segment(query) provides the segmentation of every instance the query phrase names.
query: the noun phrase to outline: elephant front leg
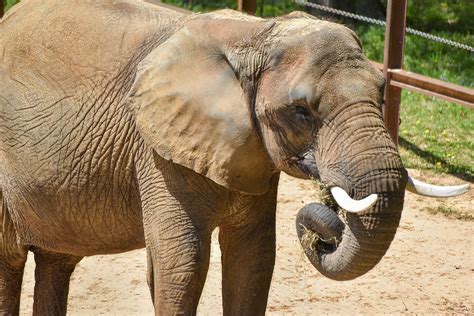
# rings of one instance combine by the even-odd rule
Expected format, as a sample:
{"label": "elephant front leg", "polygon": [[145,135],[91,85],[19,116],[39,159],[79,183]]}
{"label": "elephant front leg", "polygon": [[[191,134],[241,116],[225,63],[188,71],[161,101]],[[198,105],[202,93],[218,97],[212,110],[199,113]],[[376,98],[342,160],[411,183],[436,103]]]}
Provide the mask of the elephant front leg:
{"label": "elephant front leg", "polygon": [[[161,315],[195,315],[208,270],[210,253],[210,235],[197,230],[185,215],[170,215],[172,216],[157,216],[154,228],[150,228],[152,232],[146,230],[147,237],[148,275],[147,279],[153,299],[155,313]],[[176,217],[180,219],[178,223]]]}
{"label": "elephant front leg", "polygon": [[220,227],[219,239],[222,255],[222,269],[223,279],[222,286],[224,315],[264,315],[266,309],[268,296],[275,260],[275,203],[271,202],[265,207],[254,207],[244,221],[234,225],[224,225]]}
{"label": "elephant front leg", "polygon": [[139,174],[139,186],[142,204],[144,228],[148,262],[148,270],[147,279],[153,299],[155,313],[161,315],[195,315],[209,266],[211,233],[216,226],[215,214],[218,207],[222,189],[206,178],[188,169],[172,163],[155,155],[153,169],[142,168]]}

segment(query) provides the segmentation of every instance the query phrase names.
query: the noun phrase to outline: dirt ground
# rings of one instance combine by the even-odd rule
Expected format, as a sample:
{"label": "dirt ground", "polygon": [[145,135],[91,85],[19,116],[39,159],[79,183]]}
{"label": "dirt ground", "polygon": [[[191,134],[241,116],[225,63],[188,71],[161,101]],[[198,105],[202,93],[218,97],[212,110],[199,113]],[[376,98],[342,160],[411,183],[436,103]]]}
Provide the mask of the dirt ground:
{"label": "dirt ground", "polygon": [[[407,193],[405,207],[398,232],[387,254],[377,266],[367,274],[353,281],[340,282],[332,281],[320,275],[310,264],[304,255],[298,242],[293,222],[297,212],[305,203],[313,202],[316,188],[312,183],[282,175],[277,214],[277,256],[267,311],[268,315],[351,314],[474,314],[474,222],[447,218],[442,215],[433,215],[421,210],[425,207],[444,204],[474,215],[474,187],[463,197],[446,200],[429,199]],[[145,278],[146,263],[144,249],[122,254],[84,258],[74,272],[71,283],[68,308],[69,315],[151,315],[153,310]],[[220,253],[216,238],[213,239],[210,268],[198,311],[202,315],[221,315]],[[31,315],[34,272],[33,258],[29,257],[23,286],[21,314]],[[460,179],[423,174],[413,171],[419,178],[436,183],[450,184],[459,183]]]}

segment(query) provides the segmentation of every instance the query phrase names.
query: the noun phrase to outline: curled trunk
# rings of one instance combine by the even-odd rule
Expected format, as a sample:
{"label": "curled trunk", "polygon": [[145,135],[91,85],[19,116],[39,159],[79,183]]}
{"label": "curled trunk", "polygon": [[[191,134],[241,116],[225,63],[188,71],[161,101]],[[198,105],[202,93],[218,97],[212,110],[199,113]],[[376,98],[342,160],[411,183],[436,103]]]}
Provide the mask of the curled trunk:
{"label": "curled trunk", "polygon": [[352,199],[359,200],[377,193],[377,201],[371,208],[358,214],[347,212],[341,209],[338,215],[337,209],[315,203],[305,206],[298,215],[296,227],[305,252],[311,262],[323,275],[336,280],[350,280],[362,275],[374,267],[381,259],[388,249],[395,235],[400,220],[403,207],[404,193],[407,181],[407,173],[403,166],[397,150],[386,130],[379,110],[373,106],[361,104],[334,111],[326,127],[322,128],[317,141],[319,145],[316,158],[320,172],[320,179],[328,188],[341,187]]}
{"label": "curled trunk", "polygon": [[372,212],[362,216],[344,212],[342,219],[331,207],[315,203],[309,204],[302,208],[298,214],[296,222],[297,233],[306,255],[319,272],[329,278],[336,280],[350,280],[362,275],[372,269],[381,259],[388,249],[397,229],[400,220],[403,203],[403,194],[381,195]]}

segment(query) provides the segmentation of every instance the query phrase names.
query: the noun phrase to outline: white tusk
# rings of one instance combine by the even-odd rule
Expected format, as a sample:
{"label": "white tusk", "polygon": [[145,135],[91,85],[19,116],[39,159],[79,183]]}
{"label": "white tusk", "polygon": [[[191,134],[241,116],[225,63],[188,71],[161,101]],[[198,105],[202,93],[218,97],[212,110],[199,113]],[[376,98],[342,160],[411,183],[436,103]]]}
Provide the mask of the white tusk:
{"label": "white tusk", "polygon": [[458,185],[454,186],[438,186],[425,183],[415,179],[409,176],[406,188],[409,191],[416,194],[430,197],[434,197],[443,198],[457,196],[467,192],[469,189],[469,184]]}
{"label": "white tusk", "polygon": [[363,214],[367,211],[376,203],[377,199],[377,194],[372,194],[365,198],[361,200],[355,200],[350,197],[346,192],[346,191],[339,187],[331,187],[330,191],[334,199],[340,207],[348,212],[352,213]]}

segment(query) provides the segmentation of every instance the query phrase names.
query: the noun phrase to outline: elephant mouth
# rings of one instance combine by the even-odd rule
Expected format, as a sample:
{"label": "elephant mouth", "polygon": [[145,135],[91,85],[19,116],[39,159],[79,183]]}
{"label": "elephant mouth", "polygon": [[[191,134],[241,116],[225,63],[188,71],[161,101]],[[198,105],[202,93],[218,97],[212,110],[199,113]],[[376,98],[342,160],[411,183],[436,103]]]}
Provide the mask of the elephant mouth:
{"label": "elephant mouth", "polygon": [[318,168],[315,159],[313,150],[307,150],[302,154],[298,155],[294,155],[288,158],[286,164],[291,167],[297,177],[300,177],[306,179],[315,179],[320,180],[320,172]]}

